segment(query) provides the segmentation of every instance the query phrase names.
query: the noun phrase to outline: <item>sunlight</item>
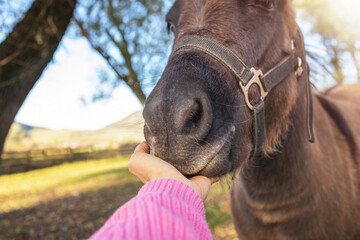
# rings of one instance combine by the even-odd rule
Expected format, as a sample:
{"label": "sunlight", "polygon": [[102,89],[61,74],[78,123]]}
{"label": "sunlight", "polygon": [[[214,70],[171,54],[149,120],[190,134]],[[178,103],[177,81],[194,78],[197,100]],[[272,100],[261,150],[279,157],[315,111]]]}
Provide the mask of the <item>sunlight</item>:
{"label": "sunlight", "polygon": [[335,13],[336,13],[343,23],[348,24],[347,26],[353,29],[355,34],[359,36],[360,18],[360,1],[352,0],[332,0],[331,2],[331,6],[334,12]]}
{"label": "sunlight", "polygon": [[81,162],[66,163],[58,166],[21,173],[9,175],[0,176],[0,199],[2,203],[0,207],[0,214],[25,208],[29,208],[58,199],[77,196],[88,192],[95,191],[104,188],[116,186],[125,181],[133,182],[138,180],[127,172],[128,157],[116,157],[102,160],[92,160]]}

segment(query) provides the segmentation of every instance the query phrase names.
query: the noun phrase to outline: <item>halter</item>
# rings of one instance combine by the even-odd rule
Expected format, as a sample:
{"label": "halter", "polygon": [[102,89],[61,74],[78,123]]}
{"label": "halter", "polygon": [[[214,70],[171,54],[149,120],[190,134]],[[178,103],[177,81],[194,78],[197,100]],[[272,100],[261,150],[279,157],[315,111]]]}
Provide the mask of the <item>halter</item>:
{"label": "halter", "polygon": [[[286,57],[274,67],[264,74],[259,70],[247,67],[245,63],[239,58],[229,49],[223,45],[212,39],[197,35],[191,35],[180,39],[173,49],[173,54],[179,51],[190,49],[194,49],[199,50],[209,55],[218,61],[231,71],[236,77],[239,82],[239,85],[244,95],[247,106],[253,113],[254,122],[253,127],[253,134],[254,148],[252,154],[253,158],[261,156],[265,137],[265,124],[264,101],[270,91],[287,77],[293,70],[298,78],[303,74],[302,59],[296,56],[295,48],[292,41],[292,53]],[[312,106],[309,81],[307,84],[307,120],[309,141],[314,143],[314,137],[312,127]],[[252,105],[248,96],[249,89],[254,83],[259,87],[261,96],[258,102]]]}

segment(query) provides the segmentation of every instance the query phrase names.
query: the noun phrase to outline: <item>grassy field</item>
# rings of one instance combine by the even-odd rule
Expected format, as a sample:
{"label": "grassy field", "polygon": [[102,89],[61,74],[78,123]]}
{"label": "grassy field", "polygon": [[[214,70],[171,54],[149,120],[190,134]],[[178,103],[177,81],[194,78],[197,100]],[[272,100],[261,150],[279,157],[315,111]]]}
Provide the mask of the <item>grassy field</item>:
{"label": "grassy field", "polygon": [[[127,167],[128,157],[117,157],[109,159],[69,163],[65,163],[61,165],[44,169],[31,171],[24,173],[0,176],[0,239],[79,239],[86,238],[96,231],[117,208],[134,196],[142,185],[137,179],[128,172]],[[216,183],[213,187],[208,198],[205,203],[207,220],[212,230],[214,239],[237,239],[232,223],[229,207],[229,187],[225,180],[221,183]]]}

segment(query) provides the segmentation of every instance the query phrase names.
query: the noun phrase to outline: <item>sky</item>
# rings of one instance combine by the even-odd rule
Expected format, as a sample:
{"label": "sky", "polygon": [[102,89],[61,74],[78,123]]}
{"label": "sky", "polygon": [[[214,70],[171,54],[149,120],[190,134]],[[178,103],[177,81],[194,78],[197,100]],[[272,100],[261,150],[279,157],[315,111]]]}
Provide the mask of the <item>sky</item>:
{"label": "sky", "polygon": [[16,116],[15,121],[33,126],[44,127],[54,129],[92,130],[101,128],[120,120],[125,117],[134,112],[142,109],[141,104],[126,86],[121,86],[115,90],[112,97],[108,100],[93,103],[91,102],[84,104],[81,98],[89,99],[95,91],[99,70],[106,67],[104,62],[98,54],[92,50],[87,41],[81,38],[72,38],[65,36],[61,44],[57,50],[52,61],[47,67],[38,81],[27,97],[23,105]]}

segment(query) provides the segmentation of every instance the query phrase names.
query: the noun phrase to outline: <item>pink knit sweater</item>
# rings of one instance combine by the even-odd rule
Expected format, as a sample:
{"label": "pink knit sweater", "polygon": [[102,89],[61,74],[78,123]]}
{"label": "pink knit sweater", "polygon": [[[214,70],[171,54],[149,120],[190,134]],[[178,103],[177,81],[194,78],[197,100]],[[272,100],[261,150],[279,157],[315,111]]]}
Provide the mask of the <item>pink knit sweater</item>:
{"label": "pink knit sweater", "polygon": [[203,240],[212,239],[211,233],[206,222],[203,202],[197,193],[189,186],[179,181],[170,179],[160,179],[151,181],[144,185],[140,190],[137,196],[118,209],[112,216],[90,239],[93,240],[98,239],[105,240],[109,239],[136,240],[170,240],[175,239],[179,240],[188,239],[194,240],[199,239]]}

